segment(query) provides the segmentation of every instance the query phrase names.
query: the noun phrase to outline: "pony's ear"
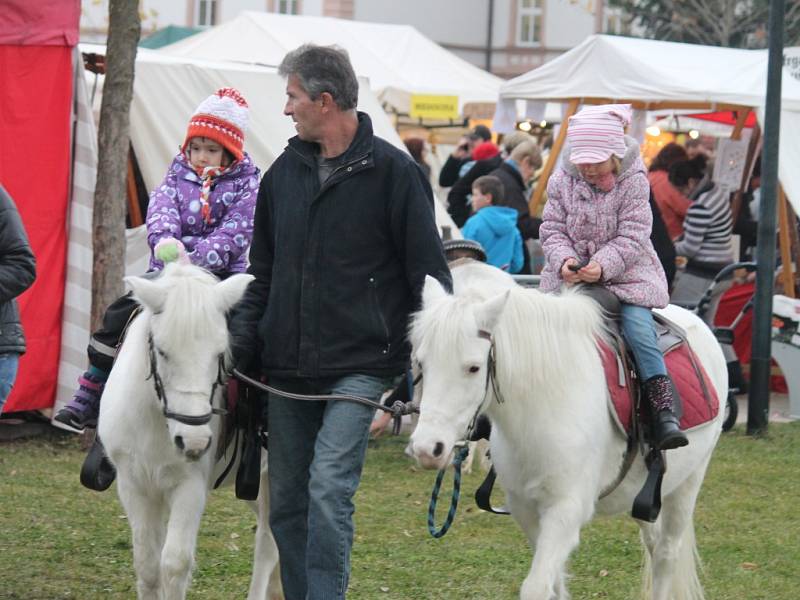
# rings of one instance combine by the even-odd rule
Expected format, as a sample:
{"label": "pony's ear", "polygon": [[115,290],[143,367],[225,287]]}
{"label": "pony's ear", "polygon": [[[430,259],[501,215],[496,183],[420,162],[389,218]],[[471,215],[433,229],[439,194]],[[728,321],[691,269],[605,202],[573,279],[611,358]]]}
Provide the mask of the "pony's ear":
{"label": "pony's ear", "polygon": [[430,275],[426,275],[422,294],[423,306],[427,306],[448,295],[445,289],[438,280]]}
{"label": "pony's ear", "polygon": [[475,318],[479,328],[492,332],[497,324],[504,309],[510,294],[510,289],[484,302],[475,308]]}
{"label": "pony's ear", "polygon": [[166,295],[166,289],[156,281],[134,276],[124,277],[125,284],[132,289],[133,295],[139,303],[149,309],[154,313],[158,313],[162,311]]}
{"label": "pony's ear", "polygon": [[239,273],[231,276],[216,285],[216,289],[218,296],[218,301],[220,308],[223,312],[227,312],[230,308],[240,300],[247,286],[255,277],[249,274]]}

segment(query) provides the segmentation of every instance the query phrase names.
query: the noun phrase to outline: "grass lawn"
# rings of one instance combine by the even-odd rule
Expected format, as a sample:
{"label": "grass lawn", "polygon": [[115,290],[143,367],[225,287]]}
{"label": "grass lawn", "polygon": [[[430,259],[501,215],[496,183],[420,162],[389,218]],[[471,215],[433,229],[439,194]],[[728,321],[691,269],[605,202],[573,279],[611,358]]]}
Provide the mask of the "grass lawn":
{"label": "grass lawn", "polygon": [[[405,437],[390,437],[371,442],[362,485],[357,495],[356,532],[350,600],[490,600],[515,599],[532,557],[524,537],[509,518],[482,513],[473,505],[472,494],[483,478],[480,472],[464,478],[461,504],[454,525],[445,537],[437,541],[426,532],[427,505],[435,474],[417,469],[403,453]],[[55,433],[51,436],[0,444],[0,598],[12,600],[135,599],[129,527],[113,489],[101,494],[81,488],[77,476],[83,456],[76,437]],[[702,577],[708,600],[795,600],[800,578],[800,423],[772,424],[767,437],[754,439],[744,435],[740,426],[721,438],[700,496],[695,517],[698,545],[706,568]],[[213,493],[200,530],[195,576],[188,598],[230,599],[245,598],[251,569],[253,515],[227,488]],[[584,529],[580,546],[571,559],[571,589],[574,599],[634,599],[638,588],[641,557],[636,524],[629,518],[598,519]],[[443,490],[439,521],[445,513],[450,490]]]}

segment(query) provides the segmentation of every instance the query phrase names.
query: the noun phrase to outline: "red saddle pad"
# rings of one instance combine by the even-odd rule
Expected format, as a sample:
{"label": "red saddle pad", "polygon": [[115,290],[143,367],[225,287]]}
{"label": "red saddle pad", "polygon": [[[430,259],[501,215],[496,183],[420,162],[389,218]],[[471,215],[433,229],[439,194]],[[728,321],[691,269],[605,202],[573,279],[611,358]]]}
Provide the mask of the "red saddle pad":
{"label": "red saddle pad", "polygon": [[[711,381],[700,362],[686,343],[682,343],[669,350],[664,356],[668,372],[676,387],[682,402],[683,412],[680,423],[684,431],[704,424],[710,421],[719,413],[719,399]],[[620,373],[621,364],[614,349],[604,343],[599,343],[600,350],[612,405],[616,413],[616,420],[626,434],[630,431],[632,410],[632,394],[625,373]],[[706,395],[700,377],[705,381]]]}

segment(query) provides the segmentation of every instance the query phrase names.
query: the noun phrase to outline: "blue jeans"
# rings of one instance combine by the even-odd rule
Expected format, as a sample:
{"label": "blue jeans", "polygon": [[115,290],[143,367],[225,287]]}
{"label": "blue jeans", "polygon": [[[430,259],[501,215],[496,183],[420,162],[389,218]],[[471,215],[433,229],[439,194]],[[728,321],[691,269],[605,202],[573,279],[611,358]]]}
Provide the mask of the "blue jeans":
{"label": "blue jeans", "polygon": [[622,327],[626,342],[630,347],[637,365],[641,381],[643,382],[657,375],[668,375],[663,356],[657,345],[657,338],[651,309],[644,307],[623,303],[621,314]]}
{"label": "blue jeans", "polygon": [[[354,535],[353,516],[354,511],[353,498],[359,483],[366,452],[369,430],[376,409],[350,401],[315,401],[291,400],[270,393],[268,404],[269,449],[268,453],[270,513],[269,520],[280,554],[281,576],[286,600],[339,600],[345,598],[350,570],[350,554]],[[270,381],[278,389],[303,394],[327,394],[346,393],[378,400],[391,383],[388,378],[354,374],[332,379]]]}
{"label": "blue jeans", "polygon": [[0,355],[0,412],[1,414],[7,398],[10,393],[16,378],[19,360],[19,354],[15,353],[4,353]]}

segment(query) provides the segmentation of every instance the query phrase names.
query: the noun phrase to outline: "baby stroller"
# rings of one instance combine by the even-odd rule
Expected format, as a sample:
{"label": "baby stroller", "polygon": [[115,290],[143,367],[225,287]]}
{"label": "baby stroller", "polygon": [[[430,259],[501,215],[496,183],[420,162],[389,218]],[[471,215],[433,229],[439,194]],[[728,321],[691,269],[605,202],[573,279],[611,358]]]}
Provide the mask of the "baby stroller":
{"label": "baby stroller", "polygon": [[696,304],[677,302],[671,302],[692,311],[708,323],[721,346],[727,361],[729,380],[729,389],[726,404],[726,412],[722,427],[722,431],[728,431],[735,425],[738,414],[738,406],[735,395],[747,392],[747,383],[744,378],[741,365],[734,349],[735,329],[753,305],[755,299],[751,296],[728,326],[719,326],[713,325],[715,314],[709,314],[712,299],[719,290],[720,286],[726,285],[733,272],[742,269],[748,273],[756,271],[757,266],[755,262],[737,262],[723,268],[716,276]]}

